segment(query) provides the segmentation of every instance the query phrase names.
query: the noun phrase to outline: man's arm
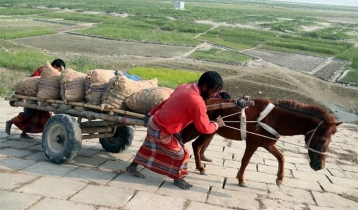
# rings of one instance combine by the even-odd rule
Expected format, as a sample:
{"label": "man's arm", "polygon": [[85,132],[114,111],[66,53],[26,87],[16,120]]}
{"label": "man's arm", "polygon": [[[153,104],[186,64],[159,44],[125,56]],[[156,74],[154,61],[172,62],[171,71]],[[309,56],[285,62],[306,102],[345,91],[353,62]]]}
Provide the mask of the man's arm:
{"label": "man's arm", "polygon": [[219,127],[218,123],[214,122],[210,122],[209,118],[206,112],[207,112],[206,106],[204,102],[205,101],[198,101],[197,103],[193,104],[191,108],[188,110],[190,110],[189,113],[194,124],[197,130],[201,133],[206,134],[210,134],[215,132]]}

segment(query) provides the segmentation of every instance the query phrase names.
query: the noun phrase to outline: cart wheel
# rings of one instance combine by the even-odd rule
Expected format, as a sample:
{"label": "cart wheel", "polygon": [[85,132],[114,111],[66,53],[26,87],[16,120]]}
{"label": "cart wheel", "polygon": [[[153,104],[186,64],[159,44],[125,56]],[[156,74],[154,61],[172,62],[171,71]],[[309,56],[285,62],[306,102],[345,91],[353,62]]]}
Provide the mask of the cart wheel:
{"label": "cart wheel", "polygon": [[50,118],[44,127],[44,131],[42,135],[42,147],[44,151],[46,156],[51,162],[59,164],[69,162],[74,158],[81,147],[82,139],[82,134],[79,125],[74,118],[68,115],[63,114],[59,114]]}
{"label": "cart wheel", "polygon": [[102,146],[102,148],[109,152],[115,153],[119,153],[124,151],[129,147],[131,146],[134,137],[133,133],[134,131],[133,127],[123,126],[118,126],[115,134],[113,137],[105,138],[100,138],[99,140]]}

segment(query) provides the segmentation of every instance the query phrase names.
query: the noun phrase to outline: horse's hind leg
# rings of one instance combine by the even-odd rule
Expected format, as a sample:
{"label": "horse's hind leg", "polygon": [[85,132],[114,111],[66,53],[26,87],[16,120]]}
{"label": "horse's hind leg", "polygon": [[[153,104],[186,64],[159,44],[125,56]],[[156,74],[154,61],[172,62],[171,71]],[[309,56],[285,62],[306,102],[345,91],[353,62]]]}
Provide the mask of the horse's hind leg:
{"label": "horse's hind leg", "polygon": [[213,134],[201,134],[192,144],[195,159],[196,169],[198,169],[200,173],[201,174],[205,174],[205,169],[203,165],[202,166],[201,158],[201,154],[200,152],[204,144],[205,145],[208,141],[210,142],[213,137],[215,134],[215,133]]}
{"label": "horse's hind leg", "polygon": [[244,172],[246,168],[249,163],[252,156],[257,149],[259,147],[255,145],[251,145],[247,143],[246,146],[245,152],[243,157],[242,160],[240,168],[237,174],[237,178],[239,182],[239,186],[243,187],[247,187],[247,185],[244,179]]}
{"label": "horse's hind leg", "polygon": [[279,187],[281,187],[283,183],[284,173],[284,162],[285,162],[283,154],[279,151],[275,144],[272,144],[272,145],[264,147],[267,151],[274,155],[277,159],[279,164],[278,167],[278,169],[276,183]]}

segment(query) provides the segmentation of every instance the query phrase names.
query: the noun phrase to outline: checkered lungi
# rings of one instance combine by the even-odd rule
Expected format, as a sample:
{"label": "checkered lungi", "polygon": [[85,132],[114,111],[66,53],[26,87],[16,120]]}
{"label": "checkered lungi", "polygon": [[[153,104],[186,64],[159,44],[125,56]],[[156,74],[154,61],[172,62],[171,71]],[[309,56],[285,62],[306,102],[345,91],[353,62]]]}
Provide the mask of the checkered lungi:
{"label": "checkered lungi", "polygon": [[158,128],[158,124],[154,122],[153,118],[151,117],[148,122],[147,135],[143,144],[137,153],[134,162],[144,166],[153,171],[160,174],[166,175],[174,179],[179,179],[184,177],[188,174],[187,170],[188,166],[189,158],[190,157],[188,148],[182,143],[179,135],[175,134],[174,135],[166,133],[163,129]]}
{"label": "checkered lungi", "polygon": [[21,130],[24,131],[26,130],[27,133],[42,133],[45,125],[50,117],[51,117],[51,114],[47,111],[42,111],[33,109],[25,108],[24,107],[24,111],[18,114],[19,115],[10,120],[14,124]]}

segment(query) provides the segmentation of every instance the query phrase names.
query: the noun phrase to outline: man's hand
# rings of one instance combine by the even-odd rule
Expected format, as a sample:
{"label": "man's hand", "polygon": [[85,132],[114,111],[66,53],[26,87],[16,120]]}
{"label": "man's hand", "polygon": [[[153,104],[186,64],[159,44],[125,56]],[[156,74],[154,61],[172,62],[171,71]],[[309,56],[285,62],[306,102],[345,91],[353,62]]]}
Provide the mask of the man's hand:
{"label": "man's hand", "polygon": [[247,102],[248,101],[250,100],[250,96],[248,95],[243,95],[242,99]]}
{"label": "man's hand", "polygon": [[248,107],[246,106],[252,105],[252,102],[250,102],[250,96],[246,95],[242,95],[244,96],[242,98],[237,100],[236,103],[237,107],[242,109]]}
{"label": "man's hand", "polygon": [[219,128],[225,126],[225,124],[223,120],[220,115],[216,118],[215,122],[219,125],[218,126]]}
{"label": "man's hand", "polygon": [[146,114],[144,118],[143,119],[144,122],[147,123],[148,123],[151,116],[147,114]]}

